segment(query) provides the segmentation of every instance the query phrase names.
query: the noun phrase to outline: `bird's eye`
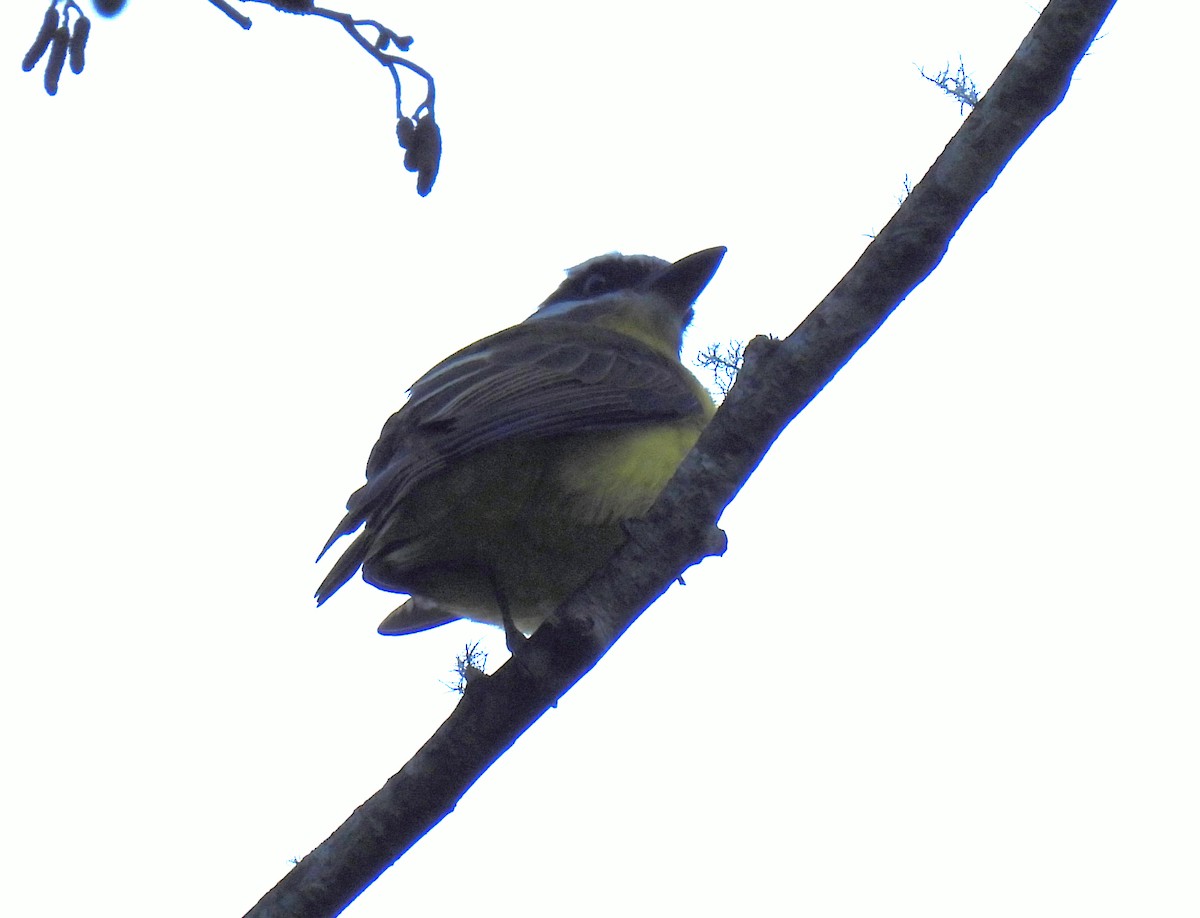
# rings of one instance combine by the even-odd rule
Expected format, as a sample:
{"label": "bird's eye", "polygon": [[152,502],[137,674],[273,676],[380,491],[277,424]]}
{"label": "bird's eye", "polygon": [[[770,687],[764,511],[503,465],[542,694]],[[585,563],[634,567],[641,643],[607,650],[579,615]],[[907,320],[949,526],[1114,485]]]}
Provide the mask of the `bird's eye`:
{"label": "bird's eye", "polygon": [[597,273],[589,275],[584,281],[583,288],[583,292],[585,296],[594,296],[605,292],[609,287],[609,281],[606,275]]}

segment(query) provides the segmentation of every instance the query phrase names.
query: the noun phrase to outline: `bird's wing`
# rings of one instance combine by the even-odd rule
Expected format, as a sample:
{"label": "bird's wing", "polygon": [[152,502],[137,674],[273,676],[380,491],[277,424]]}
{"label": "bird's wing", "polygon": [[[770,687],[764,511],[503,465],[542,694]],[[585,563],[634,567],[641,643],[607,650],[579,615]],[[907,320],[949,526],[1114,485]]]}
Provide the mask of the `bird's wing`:
{"label": "bird's wing", "polygon": [[387,422],[368,462],[367,477],[394,462],[400,445],[416,430],[436,440],[438,456],[450,461],[504,440],[540,438],[680,418],[701,410],[694,381],[678,362],[626,335],[596,326],[544,320],[533,326],[520,325],[483,340],[440,363],[412,387],[410,401]]}
{"label": "bird's wing", "polygon": [[[698,383],[677,361],[628,336],[605,328],[573,322],[542,319],[533,324],[518,325],[475,343],[443,361],[413,384],[409,401],[386,422],[367,463],[367,483],[349,498],[346,515],[331,536],[322,554],[341,536],[354,532],[377,510],[386,509],[418,483],[444,469],[449,463],[502,441],[566,435],[678,419],[701,411]],[[319,594],[329,595],[357,569],[352,549],[343,558],[350,572],[332,571]]]}

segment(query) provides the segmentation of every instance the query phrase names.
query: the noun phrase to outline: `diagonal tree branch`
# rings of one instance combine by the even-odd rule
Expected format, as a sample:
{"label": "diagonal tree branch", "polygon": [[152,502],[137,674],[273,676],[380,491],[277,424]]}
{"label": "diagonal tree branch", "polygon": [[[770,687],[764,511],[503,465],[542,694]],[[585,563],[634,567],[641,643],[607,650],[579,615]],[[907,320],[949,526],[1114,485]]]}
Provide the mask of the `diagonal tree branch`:
{"label": "diagonal tree branch", "polygon": [[455,711],[408,763],[257,904],[246,916],[335,916],[456,805],[457,800],[515,740],[593,666],[627,627],[691,564],[723,549],[723,537],[713,525],[781,432],[942,259],[955,232],[1023,142],[1063,99],[1074,71],[1116,0],[1052,0],[997,80],[902,206],[849,272],[786,340],[756,338],[748,347],[744,369],[711,424],[646,518],[629,526],[630,539],[614,558],[494,675],[472,681]]}

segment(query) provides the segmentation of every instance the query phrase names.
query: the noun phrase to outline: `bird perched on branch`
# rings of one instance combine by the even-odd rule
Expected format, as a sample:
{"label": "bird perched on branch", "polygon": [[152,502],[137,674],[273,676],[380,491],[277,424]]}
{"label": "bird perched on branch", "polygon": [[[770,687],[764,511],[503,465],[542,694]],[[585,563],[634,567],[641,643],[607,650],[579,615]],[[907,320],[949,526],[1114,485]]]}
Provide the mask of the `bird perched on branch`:
{"label": "bird perched on branch", "polygon": [[693,303],[715,274],[726,250],[717,246],[672,262],[648,256],[601,255],[570,269],[565,280],[526,321],[469,345],[432,368],[411,387],[409,401],[387,421],[367,463],[366,484],[350,496],[346,514],[322,550],[322,557],[340,537],[362,530],[335,563],[315,593],[322,604],[361,568],[364,580],[378,588],[411,596],[379,625],[380,634],[409,634],[464,618],[505,626],[511,641],[515,628],[528,635],[611,556],[624,539],[622,521],[645,514],[715,411],[711,396],[680,360],[682,336],[693,315]]}

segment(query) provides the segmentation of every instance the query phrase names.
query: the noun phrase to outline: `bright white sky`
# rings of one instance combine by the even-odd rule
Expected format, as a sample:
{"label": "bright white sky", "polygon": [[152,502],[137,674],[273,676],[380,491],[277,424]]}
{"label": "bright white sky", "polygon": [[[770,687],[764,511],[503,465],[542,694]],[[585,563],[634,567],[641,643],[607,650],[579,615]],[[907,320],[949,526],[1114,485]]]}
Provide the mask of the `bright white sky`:
{"label": "bright white sky", "polygon": [[[441,684],[462,644],[482,638],[502,660],[501,635],[468,623],[401,640],[373,633],[395,600],[356,581],[318,612],[313,558],[360,479],[370,445],[414,378],[451,350],[527,316],[572,264],[610,249],[675,258],[716,243],[730,247],[686,345],[790,331],[850,265],[960,123],[958,108],[914,72],[962,57],[986,87],[1037,15],[1020,0],[926,0],[783,6],[778,3],[355,3],[352,9],[417,37],[411,56],[437,76],[446,154],[434,194],[418,200],[394,140],[390,81],[335,25],[246,5],[255,27],[245,33],[208,3],[134,1],[120,20],[95,22],[84,75],[66,74],[56,99],[17,66],[43,14],[39,0],[0,4],[0,97],[6,116],[2,258],[6,627],[0,664],[7,774],[3,782],[10,912],[28,918],[120,909],[123,916],[238,916],[408,759],[456,702]],[[1195,138],[1186,107],[1199,14],[1185,3],[1120,2],[1063,105],[1023,149],[958,235],[942,265],[781,439],[723,520],[732,548],[695,569],[465,797],[458,809],[345,913],[355,918],[436,913],[1020,916],[1196,915],[1200,812],[1197,365]]]}

